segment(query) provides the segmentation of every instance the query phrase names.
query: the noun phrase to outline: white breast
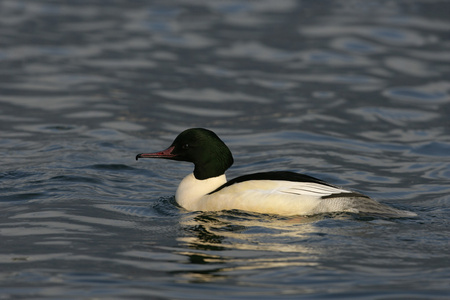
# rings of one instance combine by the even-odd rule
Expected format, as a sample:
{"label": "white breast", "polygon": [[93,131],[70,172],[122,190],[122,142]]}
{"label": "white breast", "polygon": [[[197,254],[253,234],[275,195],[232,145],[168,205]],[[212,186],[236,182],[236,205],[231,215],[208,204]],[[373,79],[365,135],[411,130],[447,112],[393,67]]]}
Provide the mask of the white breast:
{"label": "white breast", "polygon": [[197,180],[192,172],[184,178],[179,185],[175,196],[177,203],[184,208],[193,211],[200,210],[196,208],[198,203],[201,198],[212,191],[216,189],[227,182],[226,175],[221,175],[217,177],[210,178],[203,180]]}

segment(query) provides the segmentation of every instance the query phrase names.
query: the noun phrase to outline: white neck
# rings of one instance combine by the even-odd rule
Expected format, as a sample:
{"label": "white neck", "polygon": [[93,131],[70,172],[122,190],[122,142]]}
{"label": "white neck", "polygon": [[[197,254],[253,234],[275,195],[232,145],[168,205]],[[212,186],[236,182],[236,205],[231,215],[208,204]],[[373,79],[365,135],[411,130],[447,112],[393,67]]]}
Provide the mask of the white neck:
{"label": "white neck", "polygon": [[213,191],[222,185],[227,182],[225,174],[220,175],[216,177],[210,178],[203,180],[196,179],[193,173],[191,173],[184,178],[179,185],[175,196],[177,203],[184,208],[188,210],[197,210],[196,206],[201,197]]}

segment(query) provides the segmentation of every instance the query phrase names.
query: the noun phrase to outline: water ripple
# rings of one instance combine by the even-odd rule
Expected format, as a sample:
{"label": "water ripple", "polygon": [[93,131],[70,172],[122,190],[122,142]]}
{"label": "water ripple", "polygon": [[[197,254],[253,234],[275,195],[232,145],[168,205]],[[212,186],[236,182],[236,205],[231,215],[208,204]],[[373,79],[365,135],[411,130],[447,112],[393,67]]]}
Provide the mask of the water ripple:
{"label": "water ripple", "polygon": [[408,103],[429,104],[449,103],[450,99],[450,82],[439,82],[437,83],[432,83],[425,85],[421,86],[401,87],[394,87],[387,90],[384,93],[385,96],[398,100],[407,101]]}

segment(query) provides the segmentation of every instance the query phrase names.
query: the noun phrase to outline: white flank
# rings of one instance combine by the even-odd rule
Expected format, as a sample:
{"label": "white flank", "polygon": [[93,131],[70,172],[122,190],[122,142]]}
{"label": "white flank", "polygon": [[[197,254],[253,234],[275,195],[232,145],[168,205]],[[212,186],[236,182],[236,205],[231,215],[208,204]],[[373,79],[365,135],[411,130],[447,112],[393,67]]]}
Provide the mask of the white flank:
{"label": "white flank", "polygon": [[[393,217],[415,217],[416,213],[394,209],[365,196],[352,196],[338,195],[344,193],[352,193],[351,191],[335,187],[312,182],[300,182],[276,180],[252,180],[235,183],[209,195],[209,193],[226,183],[226,176],[222,175],[204,180],[199,180],[191,173],[183,179],[176,192],[176,200],[180,206],[191,211],[216,211],[237,209],[245,211],[269,214],[276,214],[285,216],[306,215],[335,212],[370,213],[380,214]],[[322,198],[333,194],[337,197]]]}
{"label": "white flank", "polygon": [[190,174],[183,179],[178,188],[176,194],[176,199],[179,205],[188,210],[193,211],[215,211],[236,209],[261,213],[285,215],[285,216],[298,215],[303,215],[327,212],[342,211],[354,211],[349,208],[350,204],[350,200],[345,198],[341,198],[337,201],[320,198],[331,194],[349,193],[350,191],[330,186],[309,182],[300,182],[273,180],[250,180],[234,184],[210,195],[208,194],[226,182],[225,174],[220,176],[203,180],[196,179],[194,175]]}

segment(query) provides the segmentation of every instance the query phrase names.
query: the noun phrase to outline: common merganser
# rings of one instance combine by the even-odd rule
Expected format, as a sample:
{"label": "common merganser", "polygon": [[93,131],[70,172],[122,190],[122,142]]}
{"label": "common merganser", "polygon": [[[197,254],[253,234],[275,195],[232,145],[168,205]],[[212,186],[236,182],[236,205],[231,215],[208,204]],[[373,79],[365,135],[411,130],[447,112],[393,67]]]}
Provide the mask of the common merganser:
{"label": "common merganser", "polygon": [[287,171],[265,172],[246,175],[227,181],[225,172],[233,163],[233,158],[229,149],[221,139],[212,131],[201,128],[194,128],[186,130],[179,134],[170,146],[165,150],[153,153],[141,153],[136,156],[136,161],[140,158],[161,158],[179,161],[185,161],[194,163],[194,171],[181,181],[176,192],[175,199],[180,206],[190,211],[204,211],[239,210],[267,214],[275,214],[284,216],[305,215],[311,215],[323,213],[342,212],[377,214],[393,217],[412,217],[417,215],[411,212],[395,209],[382,204],[363,194],[338,187],[316,178],[310,176]]}

